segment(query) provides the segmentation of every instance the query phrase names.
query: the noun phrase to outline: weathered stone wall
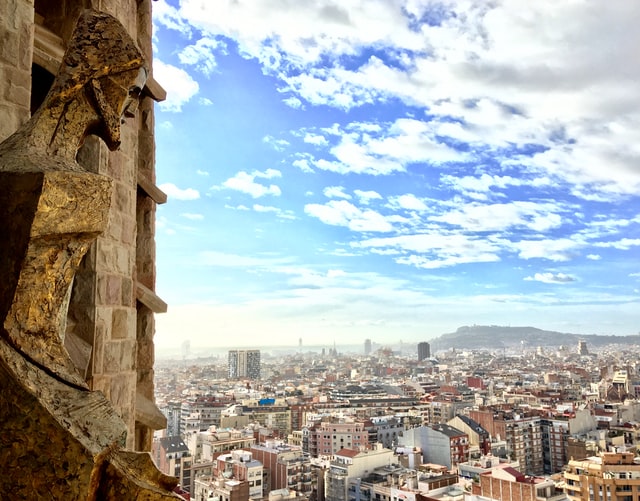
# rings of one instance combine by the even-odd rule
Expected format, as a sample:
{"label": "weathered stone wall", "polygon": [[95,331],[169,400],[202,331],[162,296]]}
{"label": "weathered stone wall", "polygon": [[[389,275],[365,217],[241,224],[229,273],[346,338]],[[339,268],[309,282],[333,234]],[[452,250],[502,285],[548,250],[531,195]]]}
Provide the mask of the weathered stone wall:
{"label": "weathered stone wall", "polygon": [[8,0],[0,3],[0,141],[4,140],[29,118],[30,114],[29,108],[31,88],[31,66],[33,42],[33,31],[34,9],[33,1],[25,0]]}
{"label": "weathered stone wall", "polygon": [[[165,196],[155,187],[153,95],[146,88],[136,118],[127,118],[121,129],[121,148],[113,153],[97,138],[89,138],[77,157],[79,163],[89,170],[112,177],[114,184],[108,228],[88,252],[76,276],[69,311],[69,339],[77,339],[74,360],[92,389],[103,391],[128,426],[127,449],[150,450],[152,430],[163,427],[163,419],[153,403],[153,357],[154,311],[162,311],[162,301],[155,297],[155,205]],[[0,140],[5,139],[30,117],[31,80],[35,24],[44,29],[52,45],[44,49],[46,58],[55,61],[70,36],[78,14],[83,8],[92,7],[114,15],[123,23],[150,62],[151,56],[151,0],[34,0],[8,0],[0,3]],[[140,289],[154,301],[141,300]],[[156,95],[163,90],[152,82]],[[34,80],[34,87],[43,84]]]}

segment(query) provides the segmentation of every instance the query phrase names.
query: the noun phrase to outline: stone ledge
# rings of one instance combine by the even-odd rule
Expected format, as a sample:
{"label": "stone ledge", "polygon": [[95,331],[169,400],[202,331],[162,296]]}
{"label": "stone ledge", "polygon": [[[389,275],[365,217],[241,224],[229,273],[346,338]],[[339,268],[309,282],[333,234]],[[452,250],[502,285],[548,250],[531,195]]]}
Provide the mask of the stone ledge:
{"label": "stone ledge", "polygon": [[144,175],[138,172],[137,181],[138,186],[157,204],[163,204],[167,202],[167,195]]}
{"label": "stone ledge", "polygon": [[154,292],[143,285],[139,283],[136,283],[136,299],[149,308],[152,312],[157,313],[164,313],[167,311],[168,305],[158,296]]}
{"label": "stone ledge", "polygon": [[36,23],[34,33],[33,62],[42,67],[54,75],[57,73],[64,54],[64,48],[62,39],[54,33],[42,26]]}
{"label": "stone ledge", "polygon": [[167,419],[153,402],[139,393],[137,393],[136,398],[135,420],[153,430],[161,430],[166,428],[167,424]]}

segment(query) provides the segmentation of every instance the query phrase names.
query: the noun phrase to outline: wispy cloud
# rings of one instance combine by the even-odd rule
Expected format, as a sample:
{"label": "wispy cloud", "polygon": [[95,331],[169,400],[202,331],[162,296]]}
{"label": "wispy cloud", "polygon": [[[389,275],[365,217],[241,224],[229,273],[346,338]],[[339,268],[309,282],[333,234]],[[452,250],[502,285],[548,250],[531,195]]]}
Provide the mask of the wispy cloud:
{"label": "wispy cloud", "polygon": [[305,213],[318,219],[326,224],[346,227],[354,231],[363,232],[388,232],[392,230],[392,225],[384,216],[379,213],[369,209],[362,210],[346,200],[332,200],[324,204],[307,204],[304,208]]}
{"label": "wispy cloud", "polygon": [[226,53],[226,44],[218,40],[210,38],[200,38],[195,44],[189,45],[184,48],[179,52],[178,57],[181,63],[186,65],[193,66],[205,75],[210,76],[215,70],[217,66],[216,57],[216,52],[222,53]]}
{"label": "wispy cloud", "polygon": [[276,151],[282,151],[286,149],[290,144],[287,140],[283,139],[278,139],[272,136],[266,136],[263,138],[263,142],[272,146]]}
{"label": "wispy cloud", "polygon": [[269,179],[282,176],[280,172],[274,169],[268,169],[263,172],[254,170],[251,174],[243,171],[238,172],[234,177],[228,179],[222,183],[222,187],[248,194],[254,198],[258,198],[266,195],[281,196],[281,190],[276,184],[264,185],[254,181],[258,178]]}
{"label": "wispy cloud", "polygon": [[205,219],[203,218],[205,218],[203,214],[195,213],[182,213],[181,216],[187,219],[194,221],[200,221]]}
{"label": "wispy cloud", "polygon": [[185,200],[183,201],[194,200],[200,198],[200,194],[198,190],[191,188],[182,189],[177,187],[174,183],[163,183],[158,187],[171,198],[177,200]]}
{"label": "wispy cloud", "polygon": [[167,99],[159,103],[160,108],[165,111],[176,112],[182,111],[182,107],[192,99],[199,91],[199,84],[184,69],[168,64],[164,63],[157,57],[154,61],[154,76],[167,92]]}
{"label": "wispy cloud", "polygon": [[543,273],[536,273],[532,276],[528,276],[523,279],[529,281],[535,281],[552,284],[564,284],[573,282],[577,281],[575,277],[562,273],[545,272]]}
{"label": "wispy cloud", "polygon": [[323,193],[326,197],[330,198],[334,198],[351,199],[351,195],[345,192],[345,188],[341,186],[332,186],[324,188]]}

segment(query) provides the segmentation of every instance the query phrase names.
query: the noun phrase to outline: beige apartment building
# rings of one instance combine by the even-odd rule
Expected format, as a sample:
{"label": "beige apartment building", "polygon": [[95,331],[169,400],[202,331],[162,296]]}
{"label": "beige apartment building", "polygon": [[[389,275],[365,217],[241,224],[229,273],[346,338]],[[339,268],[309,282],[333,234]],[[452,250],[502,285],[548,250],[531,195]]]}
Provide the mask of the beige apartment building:
{"label": "beige apartment building", "polygon": [[568,497],[572,501],[640,501],[640,463],[636,462],[634,454],[629,452],[611,453],[607,452],[596,456],[578,460],[570,460],[564,473],[564,489]]}

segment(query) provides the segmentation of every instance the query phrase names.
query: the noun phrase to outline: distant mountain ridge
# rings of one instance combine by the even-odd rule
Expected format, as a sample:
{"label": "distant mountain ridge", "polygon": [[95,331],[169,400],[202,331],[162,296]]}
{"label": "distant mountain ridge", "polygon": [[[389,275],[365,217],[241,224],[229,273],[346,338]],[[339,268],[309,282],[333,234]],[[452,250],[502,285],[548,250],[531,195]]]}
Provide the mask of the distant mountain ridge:
{"label": "distant mountain ridge", "polygon": [[431,351],[446,350],[453,348],[460,349],[490,349],[513,348],[521,346],[523,341],[527,347],[548,346],[577,346],[579,340],[587,341],[587,346],[601,346],[609,344],[640,344],[640,335],[619,336],[589,335],[566,333],[544,330],[533,327],[488,326],[474,325],[459,327],[456,332],[444,334],[430,341]]}

